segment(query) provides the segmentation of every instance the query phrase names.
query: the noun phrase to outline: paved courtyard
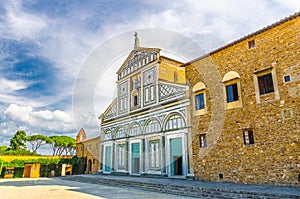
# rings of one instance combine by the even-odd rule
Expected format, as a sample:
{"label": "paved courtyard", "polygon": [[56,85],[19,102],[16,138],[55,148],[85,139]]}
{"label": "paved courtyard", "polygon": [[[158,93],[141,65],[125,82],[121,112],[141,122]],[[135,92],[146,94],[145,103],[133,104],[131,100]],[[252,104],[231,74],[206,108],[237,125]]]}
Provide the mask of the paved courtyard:
{"label": "paved courtyard", "polygon": [[150,199],[156,198],[169,199],[189,198],[191,197],[186,197],[146,191],[130,188],[105,186],[97,184],[82,183],[78,182],[62,180],[59,178],[50,178],[28,179],[0,179],[0,199],[31,199],[35,198],[46,199],[63,199],[67,198],[86,199],[100,198],[115,199],[137,198]]}

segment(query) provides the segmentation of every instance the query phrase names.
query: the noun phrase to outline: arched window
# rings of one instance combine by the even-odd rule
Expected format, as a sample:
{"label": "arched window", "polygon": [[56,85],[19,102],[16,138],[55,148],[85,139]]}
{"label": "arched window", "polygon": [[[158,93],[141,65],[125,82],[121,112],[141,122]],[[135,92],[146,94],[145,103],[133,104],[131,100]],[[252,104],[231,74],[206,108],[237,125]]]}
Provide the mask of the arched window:
{"label": "arched window", "polygon": [[206,87],[204,83],[200,82],[196,83],[198,84],[195,84],[192,90],[193,92],[193,102],[194,106],[193,113],[195,115],[202,115],[207,113],[206,96]]}
{"label": "arched window", "polygon": [[140,125],[138,123],[134,123],[130,125],[129,130],[129,136],[136,136],[142,134],[142,131]]}
{"label": "arched window", "polygon": [[116,139],[121,138],[127,137],[126,136],[126,134],[124,128],[120,127],[116,130],[115,137]]}
{"label": "arched window", "polygon": [[104,140],[111,140],[112,138],[112,131],[108,129],[104,131]]}
{"label": "arched window", "polygon": [[183,117],[179,114],[172,114],[167,120],[165,124],[165,129],[166,131],[171,130],[179,129],[185,127],[186,125]]}
{"label": "arched window", "polygon": [[147,121],[145,126],[144,133],[144,134],[155,133],[160,132],[161,130],[161,126],[158,120],[156,119],[151,119]]}
{"label": "arched window", "polygon": [[226,96],[226,101],[227,103],[226,108],[229,109],[233,108],[242,107],[241,94],[240,77],[238,73],[234,71],[229,71],[231,72],[226,73],[223,78],[222,81],[224,83]]}

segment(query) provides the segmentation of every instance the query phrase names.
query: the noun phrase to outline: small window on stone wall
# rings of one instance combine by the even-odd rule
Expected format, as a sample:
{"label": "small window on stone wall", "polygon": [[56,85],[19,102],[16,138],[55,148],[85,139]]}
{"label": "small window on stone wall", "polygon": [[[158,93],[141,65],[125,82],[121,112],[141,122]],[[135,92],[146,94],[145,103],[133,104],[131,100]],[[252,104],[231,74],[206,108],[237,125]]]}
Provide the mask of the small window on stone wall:
{"label": "small window on stone wall", "polygon": [[199,136],[200,148],[208,147],[207,146],[207,141],[206,134],[202,134]]}
{"label": "small window on stone wall", "polygon": [[224,175],[221,173],[219,173],[219,178],[222,179],[224,178]]}
{"label": "small window on stone wall", "polygon": [[248,41],[248,48],[251,49],[256,47],[255,40],[252,40]]}
{"label": "small window on stone wall", "polygon": [[291,80],[290,75],[286,75],[288,76],[284,76],[284,81],[286,82],[290,82]]}
{"label": "small window on stone wall", "polygon": [[244,144],[247,145],[255,144],[254,143],[254,134],[252,130],[247,130],[243,131]]}

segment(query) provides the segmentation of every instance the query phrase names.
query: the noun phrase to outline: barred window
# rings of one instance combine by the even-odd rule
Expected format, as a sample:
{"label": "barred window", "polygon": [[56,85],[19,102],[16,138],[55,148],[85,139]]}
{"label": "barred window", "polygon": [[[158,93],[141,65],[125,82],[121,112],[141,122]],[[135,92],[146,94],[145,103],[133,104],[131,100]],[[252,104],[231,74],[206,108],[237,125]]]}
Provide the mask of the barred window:
{"label": "barred window", "polygon": [[243,131],[244,144],[247,145],[254,144],[254,134],[252,130],[245,130],[247,131]]}
{"label": "barred window", "polygon": [[206,134],[202,134],[199,136],[200,148],[208,147],[207,146],[207,141]]}

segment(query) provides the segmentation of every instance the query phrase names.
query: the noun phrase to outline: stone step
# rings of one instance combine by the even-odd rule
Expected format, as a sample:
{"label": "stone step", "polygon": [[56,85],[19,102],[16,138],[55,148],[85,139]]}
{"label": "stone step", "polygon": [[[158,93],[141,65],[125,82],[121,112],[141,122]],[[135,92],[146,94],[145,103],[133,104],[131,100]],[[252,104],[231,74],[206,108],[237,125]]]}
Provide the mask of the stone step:
{"label": "stone step", "polygon": [[63,180],[67,180],[80,182],[84,183],[99,184],[103,185],[112,186],[128,187],[151,191],[178,195],[194,197],[201,198],[208,198],[233,199],[237,199],[241,198],[246,199],[250,198],[261,199],[300,199],[299,195],[285,194],[279,194],[247,191],[226,189],[214,188],[201,187],[192,185],[189,185],[189,181],[187,181],[186,185],[170,184],[157,183],[149,182],[143,182],[131,180],[117,179],[113,179],[101,178],[101,176],[97,177],[87,176],[67,176],[62,178]]}

